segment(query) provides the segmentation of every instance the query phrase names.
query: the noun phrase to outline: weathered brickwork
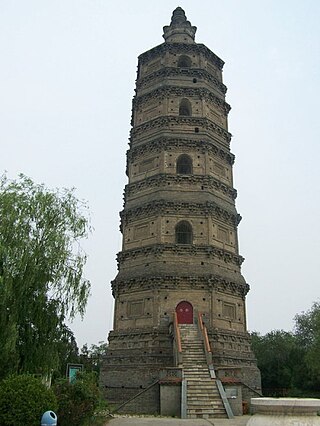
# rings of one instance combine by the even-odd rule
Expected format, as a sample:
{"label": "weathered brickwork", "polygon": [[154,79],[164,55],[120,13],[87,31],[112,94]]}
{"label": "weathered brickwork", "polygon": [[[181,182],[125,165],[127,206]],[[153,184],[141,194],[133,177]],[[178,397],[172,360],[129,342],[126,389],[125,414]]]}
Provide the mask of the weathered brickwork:
{"label": "weathered brickwork", "polygon": [[159,412],[159,370],[174,366],[172,323],[174,313],[181,302],[186,301],[192,306],[194,319],[200,311],[207,326],[215,366],[221,379],[242,382],[245,396],[260,389],[260,377],[252,351],[246,325],[246,307],[245,300],[249,287],[241,273],[243,259],[239,253],[238,236],[238,225],[241,219],[235,207],[236,190],[233,186],[233,172],[234,156],[230,150],[231,135],[228,130],[227,120],[230,107],[225,98],[227,88],[222,81],[223,61],[206,47],[194,41],[196,29],[187,21],[182,8],[174,10],[170,26],[164,27],[164,43],[139,56],[136,90],[133,100],[130,139],[127,155],[127,169],[128,183],[124,190],[124,206],[122,211],[120,229],[123,235],[122,251],[117,255],[118,273],[111,286],[115,300],[114,330],[110,332],[108,354],[102,367],[101,378],[106,398],[116,405],[142,392],[140,396],[124,407],[123,411],[150,413]]}

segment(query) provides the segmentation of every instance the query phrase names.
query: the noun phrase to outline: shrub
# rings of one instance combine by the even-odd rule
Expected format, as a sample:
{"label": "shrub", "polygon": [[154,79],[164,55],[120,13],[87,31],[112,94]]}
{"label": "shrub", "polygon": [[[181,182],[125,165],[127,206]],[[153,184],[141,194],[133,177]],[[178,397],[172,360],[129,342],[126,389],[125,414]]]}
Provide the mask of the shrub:
{"label": "shrub", "polygon": [[59,426],[81,426],[91,419],[96,408],[99,404],[100,400],[100,393],[96,381],[96,375],[93,373],[78,373],[77,378],[74,383],[69,383],[66,379],[58,381],[54,387],[54,391],[57,398],[59,407],[58,412],[58,422]]}
{"label": "shrub", "polygon": [[54,393],[43,385],[40,380],[29,375],[13,375],[4,380],[0,384],[0,426],[31,426],[40,425],[43,413],[49,410],[57,411],[57,402]]}

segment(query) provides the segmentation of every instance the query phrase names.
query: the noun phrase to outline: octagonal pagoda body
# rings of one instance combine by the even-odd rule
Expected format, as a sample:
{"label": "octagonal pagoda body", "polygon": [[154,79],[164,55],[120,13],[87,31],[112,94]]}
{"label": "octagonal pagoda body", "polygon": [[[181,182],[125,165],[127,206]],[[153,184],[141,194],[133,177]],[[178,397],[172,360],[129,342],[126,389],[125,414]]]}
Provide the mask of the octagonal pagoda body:
{"label": "octagonal pagoda body", "polygon": [[[194,322],[198,312],[202,313],[208,332],[215,367],[220,377],[232,377],[253,388],[260,388],[260,377],[251,348],[246,326],[245,298],[249,287],[241,273],[242,258],[239,254],[237,230],[240,219],[235,206],[236,191],[233,186],[233,172],[234,156],[230,151],[231,135],[228,130],[228,114],[230,107],[225,99],[226,87],[221,80],[224,62],[205,46],[194,41],[195,29],[187,20],[181,8],[174,10],[170,26],[164,27],[164,43],[139,56],[136,88],[132,109],[132,125],[127,161],[128,182],[124,192],[124,207],[121,213],[122,250],[118,255],[118,274],[111,284],[115,300],[114,329],[109,335],[109,349],[102,371],[102,379],[107,399],[114,402],[123,402],[158,379],[160,369],[174,366],[173,347],[170,325],[177,311],[179,323]],[[127,410],[139,412],[159,412],[159,388],[154,387]]]}

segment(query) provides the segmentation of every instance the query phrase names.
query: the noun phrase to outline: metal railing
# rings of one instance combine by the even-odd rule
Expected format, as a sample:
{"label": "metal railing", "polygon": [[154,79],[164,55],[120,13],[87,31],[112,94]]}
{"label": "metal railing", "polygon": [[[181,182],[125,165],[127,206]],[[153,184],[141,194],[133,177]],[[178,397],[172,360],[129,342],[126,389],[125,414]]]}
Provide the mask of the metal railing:
{"label": "metal railing", "polygon": [[138,393],[131,397],[127,400],[117,407],[111,410],[110,411],[110,415],[117,413],[118,411],[126,405],[134,400],[154,386],[159,383],[159,378],[158,380],[152,383],[144,389],[138,392]]}
{"label": "metal railing", "polygon": [[228,400],[223,386],[220,380],[216,376],[213,364],[212,352],[211,349],[208,336],[207,329],[203,321],[202,314],[201,312],[198,312],[198,328],[203,341],[206,359],[211,378],[215,379],[221,399],[222,401],[228,417],[230,419],[234,417],[231,407]]}
{"label": "metal railing", "polygon": [[173,322],[174,338],[173,343],[174,347],[174,351],[175,363],[178,367],[182,365],[182,348],[180,331],[178,321],[177,314],[178,313],[174,312],[173,317]]}
{"label": "metal railing", "polygon": [[211,378],[215,378],[215,373],[213,367],[213,362],[211,349],[208,337],[207,330],[207,329],[204,323],[203,324],[202,313],[198,311],[198,329],[203,341],[206,359],[207,364],[210,372]]}

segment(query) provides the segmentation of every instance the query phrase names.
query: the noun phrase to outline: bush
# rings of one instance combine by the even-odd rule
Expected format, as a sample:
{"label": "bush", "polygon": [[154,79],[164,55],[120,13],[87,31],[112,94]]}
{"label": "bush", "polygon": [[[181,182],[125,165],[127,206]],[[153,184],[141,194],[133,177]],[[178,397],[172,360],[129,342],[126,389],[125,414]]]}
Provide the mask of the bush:
{"label": "bush", "polygon": [[95,410],[98,406],[100,401],[100,393],[96,381],[96,375],[93,373],[78,373],[76,381],[74,383],[70,383],[66,380],[61,380],[53,387],[57,398],[59,407],[58,412],[58,422],[59,426],[82,426],[89,420],[92,418]]}
{"label": "bush", "polygon": [[43,413],[49,410],[56,411],[57,407],[57,402],[54,393],[43,385],[40,380],[29,375],[13,375],[4,380],[0,384],[0,426],[31,426],[40,425]]}

